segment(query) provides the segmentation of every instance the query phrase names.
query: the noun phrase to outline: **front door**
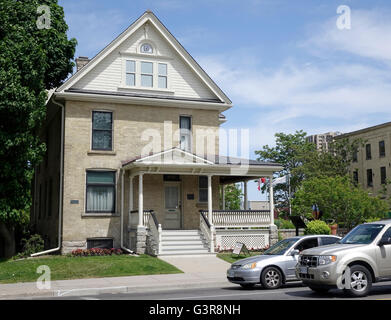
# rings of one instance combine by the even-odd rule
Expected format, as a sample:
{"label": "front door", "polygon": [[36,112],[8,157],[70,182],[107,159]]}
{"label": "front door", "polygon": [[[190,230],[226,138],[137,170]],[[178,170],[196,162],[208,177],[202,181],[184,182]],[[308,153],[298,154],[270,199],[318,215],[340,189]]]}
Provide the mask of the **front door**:
{"label": "front door", "polygon": [[163,225],[163,229],[181,229],[181,212],[180,189],[180,182],[166,182],[164,186],[164,204],[165,212]]}

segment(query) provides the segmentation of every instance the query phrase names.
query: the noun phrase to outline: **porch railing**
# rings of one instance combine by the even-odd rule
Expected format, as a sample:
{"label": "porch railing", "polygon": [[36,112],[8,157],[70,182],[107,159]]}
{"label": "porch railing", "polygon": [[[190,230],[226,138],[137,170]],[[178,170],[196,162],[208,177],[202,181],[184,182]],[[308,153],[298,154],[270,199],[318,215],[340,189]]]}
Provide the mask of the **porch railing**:
{"label": "porch railing", "polygon": [[[151,236],[150,242],[156,254],[161,253],[162,247],[161,249],[162,243],[162,228],[160,223],[159,225],[155,212],[152,210],[143,210],[143,225],[149,229],[150,238]],[[130,226],[136,227],[138,224],[138,218],[139,214],[138,210],[134,210],[130,212]]]}
{"label": "porch railing", "polygon": [[[271,224],[271,218],[269,210],[212,210],[212,225],[216,228],[226,228],[239,227],[244,228],[259,227],[263,227],[267,226]],[[205,215],[209,214],[207,210],[200,211]]]}
{"label": "porch railing", "polygon": [[161,224],[158,223],[155,212],[152,210],[150,211],[149,212],[149,218],[148,223],[146,226],[149,228],[151,237],[151,241],[150,241],[154,250],[155,250],[157,256],[161,251],[161,245],[162,231]]}
{"label": "porch railing", "polygon": [[[139,214],[138,210],[131,210],[130,213],[129,221],[130,221],[129,225],[132,226],[137,226],[139,221]],[[144,210],[143,213],[143,225],[146,226],[147,226],[151,216],[151,212],[153,212],[153,210]]]}
{"label": "porch railing", "polygon": [[209,247],[209,251],[213,253],[215,248],[215,244],[214,235],[215,231],[213,226],[210,223],[208,219],[205,214],[205,212],[201,210],[200,213],[200,231],[201,233],[204,237],[207,242]]}

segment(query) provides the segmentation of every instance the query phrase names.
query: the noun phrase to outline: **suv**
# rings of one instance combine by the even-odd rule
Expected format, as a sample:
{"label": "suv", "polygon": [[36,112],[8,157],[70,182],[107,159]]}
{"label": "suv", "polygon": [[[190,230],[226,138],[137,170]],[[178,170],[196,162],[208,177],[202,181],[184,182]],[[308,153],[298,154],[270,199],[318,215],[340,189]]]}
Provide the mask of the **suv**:
{"label": "suv", "polygon": [[373,282],[388,281],[391,279],[391,220],[385,220],[376,222],[361,224],[352,230],[341,240],[337,244],[314,248],[303,251],[299,256],[298,263],[296,267],[296,276],[313,290],[320,293],[324,293],[333,288],[343,289],[351,295],[357,297],[367,295],[371,288]]}

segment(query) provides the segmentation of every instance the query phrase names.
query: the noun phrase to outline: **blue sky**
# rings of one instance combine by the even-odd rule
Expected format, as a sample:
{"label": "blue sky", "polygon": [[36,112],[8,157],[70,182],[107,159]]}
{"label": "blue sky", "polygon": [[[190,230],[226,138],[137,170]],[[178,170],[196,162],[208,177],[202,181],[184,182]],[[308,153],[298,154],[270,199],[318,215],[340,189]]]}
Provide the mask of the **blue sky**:
{"label": "blue sky", "polygon": [[[273,145],[275,132],[290,133],[302,129],[309,134],[337,131],[347,132],[391,120],[391,4],[389,0],[338,0],[295,0],[200,0],[196,1],[182,0],[109,1],[105,0],[59,0],[60,5],[64,7],[66,20],[69,26],[69,36],[78,39],[77,56],[93,56],[125,29],[147,9],[152,10],[165,25],[233,101],[234,107],[224,113],[228,120],[222,127],[226,129],[250,129],[250,158],[255,158],[254,151],[266,144]],[[337,28],[337,7],[345,4],[351,8],[351,30],[341,30]],[[249,184],[249,199],[261,199],[254,183]]]}

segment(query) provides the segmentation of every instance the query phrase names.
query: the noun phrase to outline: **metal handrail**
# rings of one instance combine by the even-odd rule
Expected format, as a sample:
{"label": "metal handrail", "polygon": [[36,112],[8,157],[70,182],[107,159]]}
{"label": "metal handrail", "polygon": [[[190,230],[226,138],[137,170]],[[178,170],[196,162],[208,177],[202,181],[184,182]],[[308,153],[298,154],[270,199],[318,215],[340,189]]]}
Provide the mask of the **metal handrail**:
{"label": "metal handrail", "polygon": [[211,226],[209,220],[207,218],[204,213],[204,210],[200,210],[200,214],[208,227],[210,230]]}
{"label": "metal handrail", "polygon": [[150,215],[151,215],[153,220],[156,227],[157,229],[159,226],[158,222],[155,212],[153,210],[149,210]]}

